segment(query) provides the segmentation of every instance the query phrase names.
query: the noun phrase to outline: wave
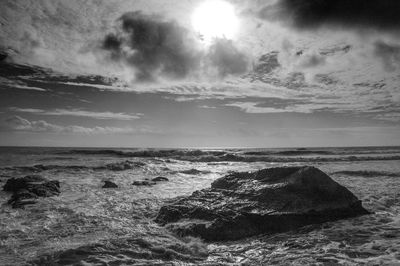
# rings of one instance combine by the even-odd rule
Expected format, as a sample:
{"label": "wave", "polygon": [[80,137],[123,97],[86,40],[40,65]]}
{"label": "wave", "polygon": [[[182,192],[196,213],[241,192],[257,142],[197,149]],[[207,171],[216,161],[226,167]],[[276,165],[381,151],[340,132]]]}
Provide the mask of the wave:
{"label": "wave", "polygon": [[186,156],[193,157],[209,155],[218,156],[223,155],[227,152],[223,151],[207,150],[184,150],[176,149],[162,150],[154,149],[133,151],[113,150],[108,149],[104,150],[92,149],[81,149],[77,150],[64,151],[61,153],[65,154],[98,155],[105,155],[125,157],[143,157],[147,158],[156,157],[184,157]]}
{"label": "wave", "polygon": [[260,162],[284,162],[282,163],[291,162],[330,162],[353,161],[373,161],[396,160],[400,160],[400,155],[386,156],[346,156],[324,157],[287,157],[265,156],[244,156],[233,154],[228,154],[221,156],[204,156],[199,158],[195,158],[187,159],[188,161],[197,162]]}
{"label": "wave", "polygon": [[26,172],[35,172],[35,173],[44,171],[53,170],[69,170],[73,171],[90,170],[100,170],[121,171],[128,170],[138,168],[147,165],[143,162],[136,162],[128,160],[124,160],[126,161],[116,162],[111,163],[101,166],[96,166],[74,165],[45,165],[41,164],[30,166],[17,166],[0,168],[2,170],[9,170],[13,171],[14,170]]}
{"label": "wave", "polygon": [[396,173],[383,171],[369,171],[365,170],[355,171],[348,170],[344,171],[339,171],[332,173],[335,174],[339,174],[352,176],[369,177],[385,176],[390,177],[400,177],[400,173]]}
{"label": "wave", "polygon": [[179,149],[157,149],[133,150],[105,149],[78,149],[63,151],[64,154],[89,155],[96,155],[113,156],[127,158],[166,158],[184,161],[199,162],[290,162],[317,162],[352,161],[392,160],[400,160],[400,155],[391,148],[390,152],[376,149],[346,148],[341,149],[337,148],[327,149],[314,149],[298,148],[300,149],[282,150],[243,150],[238,149],[234,150],[221,150]]}
{"label": "wave", "polygon": [[244,152],[243,155],[257,156],[268,155],[283,155],[287,156],[306,155],[333,155],[336,153],[329,151],[317,150],[297,149],[295,150],[288,150],[275,152],[271,151],[256,151]]}

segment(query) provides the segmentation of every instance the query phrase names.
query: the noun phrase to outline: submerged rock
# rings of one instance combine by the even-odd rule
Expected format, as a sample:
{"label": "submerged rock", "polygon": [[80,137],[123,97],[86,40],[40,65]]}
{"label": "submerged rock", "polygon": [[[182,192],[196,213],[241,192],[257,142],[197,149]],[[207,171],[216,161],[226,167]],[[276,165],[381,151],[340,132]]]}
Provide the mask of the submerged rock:
{"label": "submerged rock", "polygon": [[106,180],[105,182],[104,180],[104,186],[103,184],[102,188],[118,188],[118,185],[111,181]]}
{"label": "submerged rock", "polygon": [[41,176],[37,175],[30,175],[20,178],[9,178],[3,188],[4,191],[14,192],[8,203],[12,205],[13,208],[18,208],[28,204],[35,204],[38,197],[48,197],[55,196],[60,194],[60,186],[59,181],[52,180],[51,181]]}
{"label": "submerged rock", "polygon": [[243,238],[263,233],[273,233],[287,231],[309,224],[316,224],[370,213],[362,207],[361,202],[350,191],[333,180],[317,168],[305,166],[306,167],[285,167],[264,169],[253,173],[243,172],[229,174],[213,182],[211,188],[193,192],[191,196],[183,198],[161,208],[155,221],[162,225],[168,225],[168,228],[180,235],[189,235],[199,237],[209,241],[232,240]]}

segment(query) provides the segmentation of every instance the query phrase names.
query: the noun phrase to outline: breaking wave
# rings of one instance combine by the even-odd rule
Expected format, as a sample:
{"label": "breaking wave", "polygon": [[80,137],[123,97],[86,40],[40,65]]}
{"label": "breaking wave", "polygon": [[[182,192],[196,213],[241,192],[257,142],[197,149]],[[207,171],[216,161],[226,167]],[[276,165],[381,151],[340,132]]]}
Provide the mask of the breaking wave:
{"label": "breaking wave", "polygon": [[369,177],[377,177],[381,176],[394,177],[400,177],[400,173],[396,173],[383,171],[369,171],[365,170],[355,171],[348,170],[346,171],[339,171],[332,173],[335,174],[339,174],[352,176]]}
{"label": "breaking wave", "polygon": [[2,170],[6,170],[28,172],[38,173],[39,172],[53,170],[63,171],[70,170],[68,171],[96,170],[100,171],[101,170],[120,171],[133,169],[145,166],[146,164],[143,162],[137,162],[126,160],[125,161],[109,163],[104,165],[98,166],[74,165],[45,165],[41,164],[30,166],[20,166],[6,167],[0,168]]}
{"label": "breaking wave", "polygon": [[334,149],[330,150],[297,149],[293,150],[281,150],[277,151],[271,150],[257,151],[235,150],[190,150],[172,149],[168,150],[156,149],[138,150],[132,151],[113,149],[81,149],[75,150],[62,151],[64,154],[87,155],[98,155],[127,158],[163,158],[194,162],[279,162],[283,163],[288,162],[330,162],[351,161],[400,160],[400,150],[394,150],[388,151],[373,150],[368,152],[356,150],[352,152],[345,149],[336,151]]}

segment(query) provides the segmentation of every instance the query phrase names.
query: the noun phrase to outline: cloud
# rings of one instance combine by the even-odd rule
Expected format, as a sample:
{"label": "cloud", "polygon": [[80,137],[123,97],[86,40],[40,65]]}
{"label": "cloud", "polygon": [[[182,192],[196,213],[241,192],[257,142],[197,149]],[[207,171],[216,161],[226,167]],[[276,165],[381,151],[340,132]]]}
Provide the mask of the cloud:
{"label": "cloud", "polygon": [[25,82],[18,80],[11,80],[0,76],[0,85],[3,86],[10,88],[21,89],[28,90],[32,90],[45,92],[46,91],[45,89],[31,86],[28,86]]}
{"label": "cloud", "polygon": [[117,113],[109,112],[96,112],[88,111],[77,109],[60,109],[48,110],[48,111],[40,109],[10,107],[9,109],[10,111],[19,112],[31,113],[39,115],[62,116],[88,117],[90,118],[107,120],[105,119],[120,120],[132,120],[139,119],[143,114],[138,113],[138,114]]}
{"label": "cloud", "polygon": [[324,107],[316,104],[290,105],[292,106],[282,107],[273,107],[263,106],[263,104],[258,102],[232,102],[234,103],[225,104],[225,106],[229,106],[236,107],[240,108],[243,111],[247,113],[257,114],[266,113],[289,113],[287,112],[296,113],[311,113],[315,110],[317,110]]}
{"label": "cloud", "polygon": [[323,26],[347,27],[360,28],[371,28],[380,30],[397,31],[400,26],[400,2],[391,0],[310,0],[306,1],[302,0],[278,0],[277,3],[265,7],[258,13],[261,18],[272,21],[281,20],[290,24],[291,26],[302,29],[314,29]]}
{"label": "cloud", "polygon": [[103,48],[111,52],[111,58],[115,60],[122,60],[136,68],[136,77],[140,80],[150,80],[154,78],[153,74],[158,73],[175,78],[180,78],[186,76],[190,70],[196,67],[199,63],[200,54],[194,50],[195,42],[189,31],[179,25],[173,21],[166,21],[159,16],[153,15],[145,15],[140,11],[124,13],[119,19],[120,25],[119,32],[107,35],[103,42]]}
{"label": "cloud", "polygon": [[82,134],[86,135],[99,134],[114,134],[145,133],[148,131],[145,129],[121,128],[113,127],[86,127],[74,125],[63,126],[49,123],[43,120],[33,121],[28,120],[19,116],[14,115],[5,119],[3,125],[6,129],[15,131],[34,132],[59,133],[70,134]]}
{"label": "cloud", "polygon": [[118,20],[119,25],[117,25],[115,32],[109,34],[103,39],[102,48],[108,52],[111,60],[117,62],[121,62],[133,68],[136,81],[154,81],[160,76],[175,79],[181,79],[190,76],[202,75],[202,71],[215,73],[222,77],[231,74],[240,74],[246,72],[248,65],[248,60],[246,55],[237,48],[231,40],[223,39],[215,39],[213,43],[210,47],[203,47],[196,35],[172,20],[166,20],[162,17],[158,15],[148,15],[139,11],[124,13]]}
{"label": "cloud", "polygon": [[326,62],[326,58],[318,54],[314,53],[315,54],[311,54],[304,56],[303,56],[301,61],[300,66],[306,68],[312,68],[320,66],[325,64]]}
{"label": "cloud", "polygon": [[207,58],[211,64],[210,65],[216,68],[217,71],[220,76],[225,76],[229,74],[241,74],[246,72],[248,68],[248,59],[245,54],[240,51],[234,46],[233,41],[225,39],[218,39],[210,48],[208,53]]}
{"label": "cloud", "polygon": [[377,56],[381,59],[384,66],[387,71],[395,71],[398,66],[400,66],[400,45],[392,45],[382,41],[379,41],[375,43],[375,49],[374,51],[376,56]]}
{"label": "cloud", "polygon": [[400,122],[400,113],[398,112],[392,113],[388,112],[390,113],[380,114],[375,116],[375,119],[387,121],[396,122]]}

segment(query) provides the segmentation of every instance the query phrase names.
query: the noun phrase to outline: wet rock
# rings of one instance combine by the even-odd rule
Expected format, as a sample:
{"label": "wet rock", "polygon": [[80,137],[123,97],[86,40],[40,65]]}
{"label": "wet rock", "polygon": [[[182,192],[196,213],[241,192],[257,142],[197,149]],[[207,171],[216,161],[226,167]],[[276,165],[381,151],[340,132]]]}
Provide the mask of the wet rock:
{"label": "wet rock", "polygon": [[38,196],[30,191],[25,189],[21,189],[13,193],[13,194],[8,202],[8,204],[11,204],[13,208],[21,208],[29,204],[35,204],[37,201]]}
{"label": "wet rock", "polygon": [[102,188],[118,188],[118,185],[111,181],[106,180],[105,182],[104,180],[104,186],[103,184]]}
{"label": "wet rock", "polygon": [[59,181],[52,180],[51,181],[38,175],[30,175],[20,178],[9,178],[3,188],[4,191],[13,192],[13,194],[8,202],[14,208],[18,208],[28,204],[35,204],[38,197],[48,197],[55,196],[60,194],[60,186]]}
{"label": "wet rock", "polygon": [[315,167],[303,167],[285,167],[265,169],[253,173],[243,172],[229,174],[213,182],[211,188],[193,192],[191,196],[182,198],[171,204],[161,208],[155,221],[162,225],[167,225],[169,229],[180,235],[189,235],[199,237],[209,241],[232,240],[243,238],[263,233],[274,233],[287,231],[310,224],[316,224],[370,213],[362,207],[361,202],[350,191],[333,180],[327,175]]}
{"label": "wet rock", "polygon": [[192,175],[197,175],[203,173],[209,173],[209,171],[202,171],[195,169],[190,169],[186,170],[180,171],[180,173]]}
{"label": "wet rock", "polygon": [[144,166],[145,164],[141,162],[135,162],[127,160],[126,161],[113,163],[107,164],[106,167],[108,170],[115,171],[121,171],[133,169],[135,168]]}
{"label": "wet rock", "polygon": [[151,180],[154,182],[166,181],[169,181],[169,179],[165,177],[159,176],[154,178]]}
{"label": "wet rock", "polygon": [[152,186],[156,184],[156,182],[145,180],[141,181],[135,181],[131,184],[133,185],[138,186]]}

